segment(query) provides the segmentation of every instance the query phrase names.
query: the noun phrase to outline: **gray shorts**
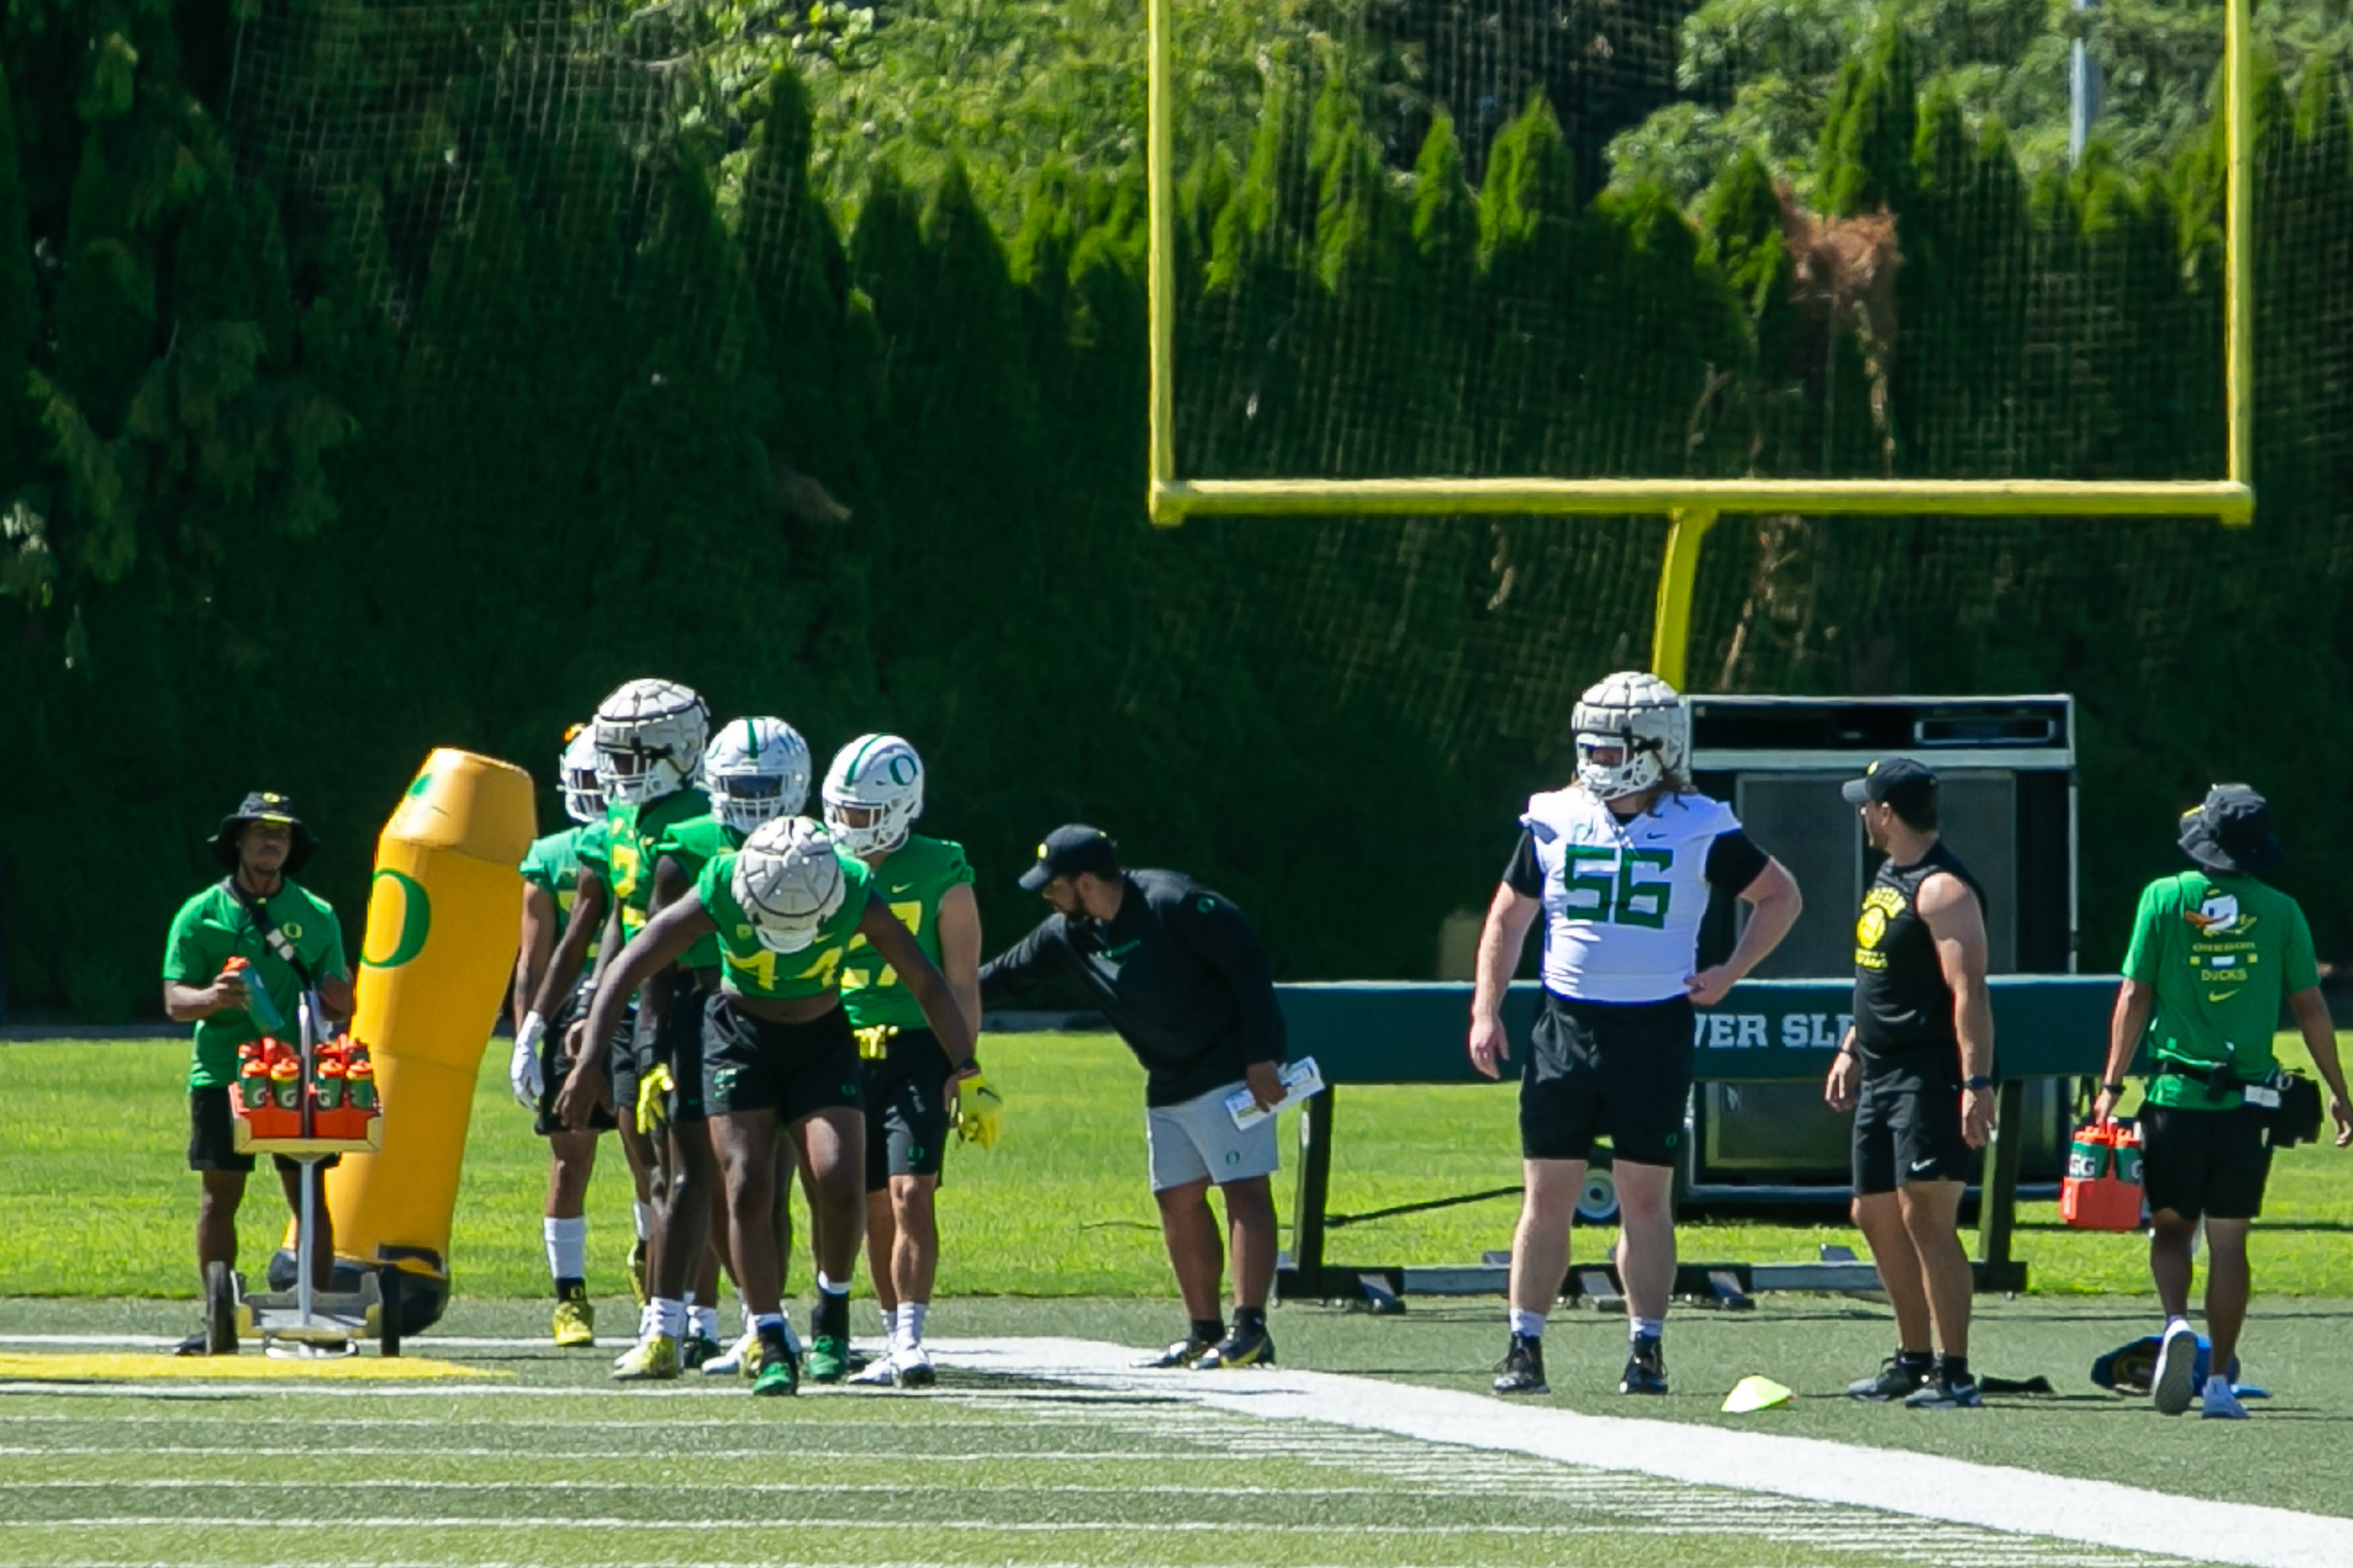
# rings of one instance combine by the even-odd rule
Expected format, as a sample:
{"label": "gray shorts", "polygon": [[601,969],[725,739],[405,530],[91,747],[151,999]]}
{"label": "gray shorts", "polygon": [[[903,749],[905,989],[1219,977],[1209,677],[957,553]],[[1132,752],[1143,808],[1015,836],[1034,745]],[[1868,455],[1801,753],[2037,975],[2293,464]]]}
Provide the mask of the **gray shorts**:
{"label": "gray shorts", "polygon": [[1218,1184],[1271,1174],[1279,1168],[1276,1117],[1267,1117],[1247,1129],[1237,1128],[1223,1100],[1244,1085],[1240,1079],[1174,1106],[1146,1108],[1151,1186],[1155,1193],[1206,1179]]}

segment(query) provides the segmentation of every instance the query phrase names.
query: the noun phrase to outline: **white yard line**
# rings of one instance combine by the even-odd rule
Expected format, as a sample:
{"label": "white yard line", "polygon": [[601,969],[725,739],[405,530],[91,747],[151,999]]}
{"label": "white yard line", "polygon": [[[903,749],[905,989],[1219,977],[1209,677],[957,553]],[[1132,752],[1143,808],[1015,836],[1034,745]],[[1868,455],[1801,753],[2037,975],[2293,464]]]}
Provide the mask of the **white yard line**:
{"label": "white yard line", "polygon": [[1155,1393],[1264,1420],[1372,1430],[1464,1448],[1523,1453],[1580,1466],[1653,1476],[1696,1485],[1775,1494],[2116,1549],[2268,1568],[2353,1568],[2353,1520],[2311,1515],[2283,1509],[2183,1498],[2099,1481],[2069,1479],[1898,1450],[1699,1426],[1508,1405],[1490,1397],[1340,1375],[1271,1369],[1224,1374],[1138,1373],[1130,1350],[1073,1339],[941,1342],[932,1346],[940,1363],[1118,1391]]}

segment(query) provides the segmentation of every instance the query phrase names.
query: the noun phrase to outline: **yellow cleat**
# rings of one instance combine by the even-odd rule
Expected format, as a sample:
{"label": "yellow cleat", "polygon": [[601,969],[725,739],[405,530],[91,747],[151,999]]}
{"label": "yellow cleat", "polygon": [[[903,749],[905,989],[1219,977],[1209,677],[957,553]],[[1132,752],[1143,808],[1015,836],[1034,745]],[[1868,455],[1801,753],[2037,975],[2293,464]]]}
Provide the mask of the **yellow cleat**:
{"label": "yellow cleat", "polygon": [[644,1337],[616,1363],[613,1377],[617,1382],[676,1380],[682,1374],[677,1341],[670,1335],[656,1333]]}
{"label": "yellow cleat", "polygon": [[595,1317],[593,1305],[583,1291],[560,1298],[555,1304],[553,1318],[554,1343],[560,1348],[592,1348],[595,1342]]}
{"label": "yellow cleat", "polygon": [[638,1306],[642,1309],[649,1300],[648,1288],[649,1250],[646,1238],[638,1237],[628,1256],[627,1269],[633,1296]]}

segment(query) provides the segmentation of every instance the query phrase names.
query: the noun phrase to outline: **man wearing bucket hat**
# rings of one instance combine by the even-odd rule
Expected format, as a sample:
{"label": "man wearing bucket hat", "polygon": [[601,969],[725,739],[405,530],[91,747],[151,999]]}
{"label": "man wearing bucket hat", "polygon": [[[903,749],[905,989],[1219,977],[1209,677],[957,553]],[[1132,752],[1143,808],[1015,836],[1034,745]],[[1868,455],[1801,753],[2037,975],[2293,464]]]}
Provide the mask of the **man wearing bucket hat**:
{"label": "man wearing bucket hat", "polygon": [[2257,879],[2284,859],[2262,795],[2246,784],[2218,784],[2181,821],[2179,841],[2193,868],[2151,883],[2141,895],[2111,1029],[2111,1045],[2094,1116],[2104,1124],[2113,1117],[2126,1069],[2146,1043],[2151,1066],[2140,1121],[2145,1193],[2153,1217],[2149,1262],[2167,1320],[2151,1389],[2159,1412],[2179,1415],[2191,1403],[2198,1340],[2187,1319],[2196,1228],[2203,1218],[2209,1252],[2206,1306],[2210,1373],[2199,1395],[2205,1417],[2245,1418],[2229,1376],[2252,1289],[2246,1237],[2262,1203],[2270,1161],[2267,1110],[2280,1100],[2273,1039],[2284,997],[2328,1090],[2337,1147],[2353,1146],[2353,1119],[2305,916],[2294,900]]}
{"label": "man wearing bucket hat", "polygon": [[[164,1008],[174,1022],[195,1024],[188,1096],[191,1129],[187,1163],[203,1181],[195,1237],[200,1281],[211,1262],[237,1262],[236,1216],[255,1160],[235,1151],[231,1097],[238,1068],[238,1047],[269,1033],[292,1040],[302,993],[314,992],[329,1015],[348,1017],[353,1002],[339,927],[332,909],[291,879],[311,857],[317,843],[286,795],[254,791],[223,821],[208,847],[227,875],[184,903],[171,925],[163,966]],[[333,1254],[332,1226],[322,1193],[310,1250],[312,1278],[322,1289],[328,1284]],[[300,1212],[301,1165],[280,1155],[274,1160],[290,1207]],[[182,1353],[201,1353],[206,1337],[200,1332],[181,1346]]]}

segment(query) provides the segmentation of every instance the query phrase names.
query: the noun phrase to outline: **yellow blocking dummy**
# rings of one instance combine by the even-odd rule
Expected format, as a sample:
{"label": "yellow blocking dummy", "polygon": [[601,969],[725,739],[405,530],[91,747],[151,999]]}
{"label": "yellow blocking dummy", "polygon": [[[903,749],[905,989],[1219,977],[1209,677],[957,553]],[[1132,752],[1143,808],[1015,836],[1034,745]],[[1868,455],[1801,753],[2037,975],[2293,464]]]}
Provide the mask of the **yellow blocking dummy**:
{"label": "yellow blocking dummy", "polygon": [[391,1262],[447,1289],[448,1237],[479,1065],[513,966],[521,880],[517,868],[535,834],[535,803],[532,778],[520,767],[453,749],[431,753],[380,837],[367,912],[353,1032],[372,1051],[383,1109],[382,1152],[347,1156],[325,1179],[339,1258],[368,1267]]}

